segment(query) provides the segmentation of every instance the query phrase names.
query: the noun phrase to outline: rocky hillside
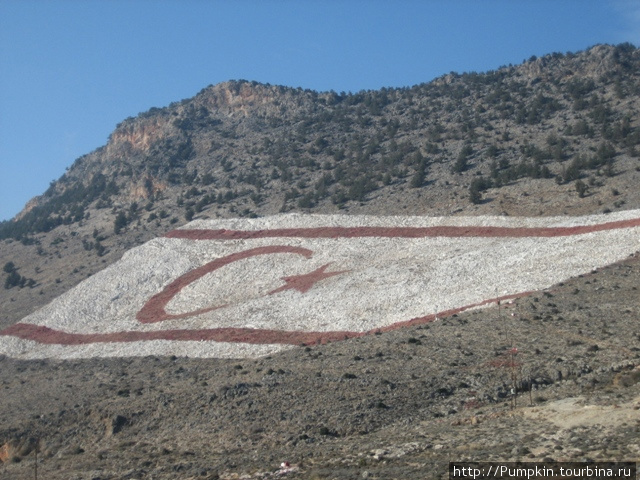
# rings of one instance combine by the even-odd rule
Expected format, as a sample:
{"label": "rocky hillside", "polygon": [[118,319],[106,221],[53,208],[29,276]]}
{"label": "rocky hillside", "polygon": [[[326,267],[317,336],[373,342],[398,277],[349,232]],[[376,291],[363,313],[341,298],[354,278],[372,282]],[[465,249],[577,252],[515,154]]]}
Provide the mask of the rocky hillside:
{"label": "rocky hillside", "polygon": [[353,93],[319,92],[236,80],[205,88],[194,97],[126,119],[115,128],[106,145],[78,159],[44,194],[33,199],[13,221],[0,223],[0,281],[0,327],[6,327],[120,257],[123,251],[196,218],[251,217],[295,210],[322,213],[455,215],[460,214],[536,215],[597,213],[640,207],[640,168],[639,153],[640,51],[630,45],[598,46],[576,54],[553,54],[485,73],[448,74],[431,82],[411,87]]}

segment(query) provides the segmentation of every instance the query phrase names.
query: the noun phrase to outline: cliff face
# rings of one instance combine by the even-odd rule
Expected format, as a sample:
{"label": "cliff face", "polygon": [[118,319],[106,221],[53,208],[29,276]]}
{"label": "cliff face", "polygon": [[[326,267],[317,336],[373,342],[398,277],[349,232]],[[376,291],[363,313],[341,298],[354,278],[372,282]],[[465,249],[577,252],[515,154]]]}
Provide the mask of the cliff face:
{"label": "cliff face", "polygon": [[262,111],[271,115],[279,113],[278,102],[286,99],[285,89],[258,84],[230,82],[226,82],[215,86],[211,86],[201,92],[194,100],[197,106],[216,111],[220,114],[230,116],[236,115],[249,116],[255,111]]}
{"label": "cliff face", "polygon": [[137,154],[143,154],[149,151],[150,146],[163,138],[171,135],[173,129],[169,118],[159,117],[152,117],[133,122],[128,122],[114,131],[107,144],[104,159],[108,160],[119,154],[126,152]]}
{"label": "cliff face", "polygon": [[629,44],[614,46],[601,45],[577,54],[553,54],[485,73],[448,74],[429,83],[409,87],[351,93],[321,92],[242,81],[231,81],[207,87],[192,98],[150,110],[118,124],[105,145],[81,157],[44,194],[31,200],[13,222],[0,223],[0,262],[18,260],[24,276],[38,280],[43,292],[34,298],[34,289],[0,289],[0,299],[15,298],[6,308],[24,312],[17,304],[37,305],[80,280],[79,275],[61,275],[72,270],[95,272],[118,257],[125,249],[195,218],[248,217],[298,210],[303,212],[441,215],[464,214],[535,215],[582,214],[640,207],[638,150],[640,146],[640,84],[636,74],[640,66],[640,51]]}

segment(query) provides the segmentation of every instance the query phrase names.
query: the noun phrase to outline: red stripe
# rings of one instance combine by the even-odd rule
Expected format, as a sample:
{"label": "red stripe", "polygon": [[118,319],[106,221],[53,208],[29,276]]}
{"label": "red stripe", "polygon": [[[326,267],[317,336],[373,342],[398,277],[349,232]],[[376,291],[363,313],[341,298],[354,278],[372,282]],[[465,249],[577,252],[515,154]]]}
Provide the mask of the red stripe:
{"label": "red stripe", "polygon": [[287,331],[263,329],[235,328],[225,328],[190,330],[130,331],[107,333],[93,333],[89,334],[69,333],[47,327],[24,323],[19,323],[0,331],[0,336],[12,336],[45,344],[70,345],[83,345],[97,343],[126,342],[160,340],[183,341],[205,341],[232,342],[254,344],[270,344],[303,345],[324,343],[362,336],[378,332],[389,331],[409,326],[414,326],[432,322],[436,317],[444,318],[468,309],[508,299],[529,295],[531,291],[519,293],[486,300],[466,306],[448,310],[374,329],[367,332],[340,331],[322,332]]}
{"label": "red stripe", "polygon": [[259,255],[279,253],[292,253],[301,255],[307,258],[311,257],[312,251],[306,248],[286,246],[266,246],[235,253],[212,261],[181,276],[165,287],[163,291],[153,296],[136,315],[137,320],[143,323],[153,323],[171,319],[177,319],[190,317],[218,309],[227,305],[220,305],[179,314],[168,314],[165,309],[166,305],[172,300],[175,295],[185,287],[205,275],[233,262]]}
{"label": "red stripe", "polygon": [[567,227],[508,227],[486,226],[445,226],[423,227],[332,227],[298,228],[258,230],[230,230],[190,229],[174,230],[167,233],[165,237],[170,238],[200,240],[220,240],[274,238],[353,238],[371,237],[392,238],[460,237],[504,237],[508,238],[569,236],[616,229],[636,227],[640,226],[640,218],[598,224]]}
{"label": "red stripe", "polygon": [[31,340],[44,344],[75,345],[83,345],[97,343],[148,341],[155,340],[188,341],[202,341],[233,342],[255,344],[284,344],[297,345],[311,343],[333,341],[364,335],[360,332],[315,332],[264,330],[245,328],[225,328],[190,330],[179,329],[173,330],[147,331],[128,331],[109,333],[95,333],[89,334],[69,333],[47,327],[24,323],[19,323],[0,331],[0,336],[14,336],[27,340]]}

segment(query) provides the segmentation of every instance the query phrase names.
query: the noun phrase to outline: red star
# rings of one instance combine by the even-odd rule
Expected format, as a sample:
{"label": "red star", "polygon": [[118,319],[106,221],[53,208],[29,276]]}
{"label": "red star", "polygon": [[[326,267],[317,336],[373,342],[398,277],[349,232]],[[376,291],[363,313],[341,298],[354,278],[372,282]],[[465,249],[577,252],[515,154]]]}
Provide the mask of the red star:
{"label": "red star", "polygon": [[305,293],[314,286],[314,284],[324,279],[347,272],[349,270],[333,272],[325,272],[325,269],[331,264],[329,263],[307,274],[284,277],[280,278],[286,282],[286,284],[268,293],[273,294],[290,289],[295,289],[302,293]]}

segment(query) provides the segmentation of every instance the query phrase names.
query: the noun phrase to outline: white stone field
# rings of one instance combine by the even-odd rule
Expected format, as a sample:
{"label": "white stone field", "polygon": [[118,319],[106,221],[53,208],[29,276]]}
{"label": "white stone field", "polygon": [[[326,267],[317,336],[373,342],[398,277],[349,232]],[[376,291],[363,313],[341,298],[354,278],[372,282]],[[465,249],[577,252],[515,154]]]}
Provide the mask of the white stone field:
{"label": "white stone field", "polygon": [[436,314],[445,314],[548,287],[570,277],[616,262],[640,250],[640,210],[584,217],[513,218],[507,217],[390,217],[287,214],[255,219],[199,220],[127,252],[119,262],[94,275],[38,311],[0,333],[0,353],[19,358],[83,358],[97,356],[175,355],[197,357],[256,357],[305,344],[336,340],[433,320]]}

